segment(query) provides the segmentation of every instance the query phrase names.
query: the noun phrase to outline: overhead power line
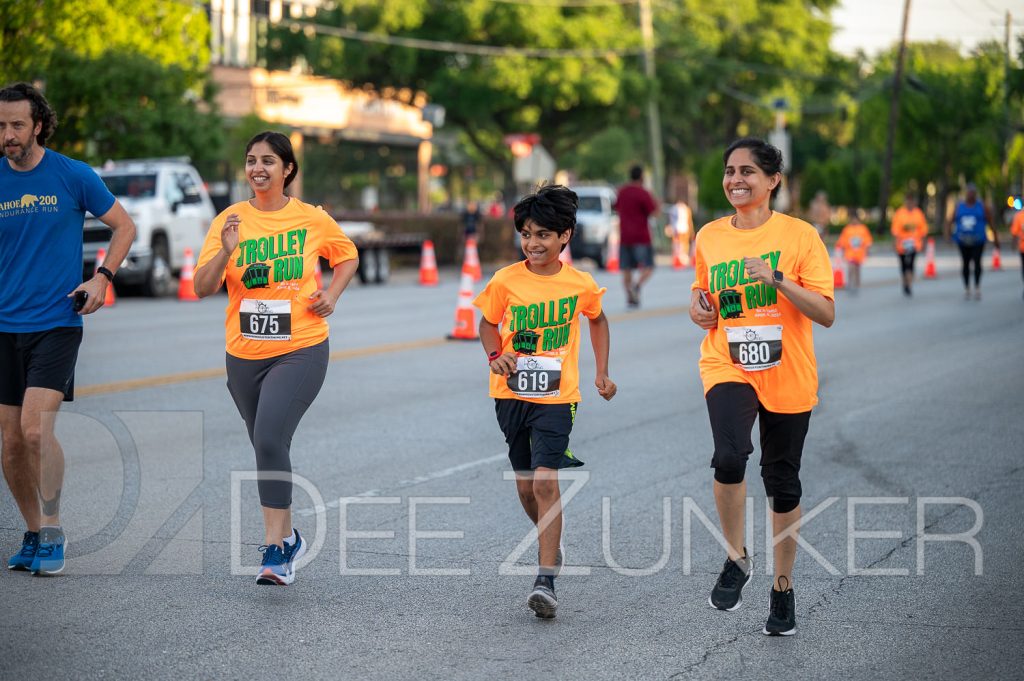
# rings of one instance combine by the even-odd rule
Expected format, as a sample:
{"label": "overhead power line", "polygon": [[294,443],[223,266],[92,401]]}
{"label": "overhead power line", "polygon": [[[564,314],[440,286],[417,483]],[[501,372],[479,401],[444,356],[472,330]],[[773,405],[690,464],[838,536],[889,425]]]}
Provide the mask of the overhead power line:
{"label": "overhead power line", "polygon": [[279,24],[305,31],[309,31],[363,42],[402,47],[481,56],[521,56],[531,58],[601,58],[609,56],[634,56],[642,53],[643,47],[574,49],[538,48],[498,46],[471,44],[384,35],[308,22],[282,19]]}

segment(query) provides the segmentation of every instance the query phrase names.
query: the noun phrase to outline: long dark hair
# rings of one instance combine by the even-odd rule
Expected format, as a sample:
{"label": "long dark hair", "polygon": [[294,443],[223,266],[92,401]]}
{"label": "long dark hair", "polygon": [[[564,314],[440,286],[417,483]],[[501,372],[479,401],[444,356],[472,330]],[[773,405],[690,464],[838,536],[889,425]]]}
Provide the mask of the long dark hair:
{"label": "long dark hair", "polygon": [[279,156],[286,167],[291,163],[292,169],[285,178],[284,187],[287,188],[297,174],[299,167],[289,137],[281,133],[272,131],[264,131],[251,138],[247,144],[245,151],[247,156],[254,145],[260,142],[266,142],[271,148],[275,154]]}
{"label": "long dark hair", "polygon": [[[749,149],[756,164],[763,172],[769,176],[782,173],[783,169],[782,153],[778,148],[759,138],[751,137],[743,137],[730,144],[723,155],[723,165],[727,165],[730,155],[736,150],[742,148]],[[776,198],[781,186],[781,182],[772,190],[771,199]]]}

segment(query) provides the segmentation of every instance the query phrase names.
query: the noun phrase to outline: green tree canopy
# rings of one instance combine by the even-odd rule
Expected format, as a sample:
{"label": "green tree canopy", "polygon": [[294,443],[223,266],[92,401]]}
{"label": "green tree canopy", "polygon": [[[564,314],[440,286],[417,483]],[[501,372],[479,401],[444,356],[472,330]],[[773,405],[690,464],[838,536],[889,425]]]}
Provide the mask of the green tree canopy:
{"label": "green tree canopy", "polygon": [[0,62],[0,81],[45,79],[50,61],[57,53],[68,53],[94,59],[112,50],[144,57],[163,66],[175,66],[185,73],[190,88],[204,82],[209,58],[210,28],[204,9],[198,4],[157,0],[0,0],[0,51],[5,56]]}
{"label": "green tree canopy", "polygon": [[509,174],[512,157],[503,140],[511,132],[540,132],[543,144],[557,156],[576,147],[614,122],[614,107],[623,95],[622,82],[628,59],[614,54],[613,49],[636,47],[640,42],[634,7],[615,5],[584,7],[500,3],[484,0],[445,2],[438,0],[342,0],[318,12],[315,20],[324,26],[353,27],[369,33],[470,44],[559,49],[608,49],[609,53],[596,57],[540,59],[512,52],[495,57],[359,42],[322,34],[314,40],[286,25],[270,29],[266,64],[272,68],[288,68],[299,55],[307,61],[314,73],[384,90],[423,92],[434,102],[446,107],[447,121],[460,129],[483,156]]}
{"label": "green tree canopy", "polygon": [[210,29],[204,9],[191,3],[147,0],[0,0],[0,74],[4,83],[20,80],[39,81],[57,113],[59,126],[51,143],[54,148],[92,163],[125,157],[187,155],[208,169],[221,150],[220,120],[213,111],[208,75]]}

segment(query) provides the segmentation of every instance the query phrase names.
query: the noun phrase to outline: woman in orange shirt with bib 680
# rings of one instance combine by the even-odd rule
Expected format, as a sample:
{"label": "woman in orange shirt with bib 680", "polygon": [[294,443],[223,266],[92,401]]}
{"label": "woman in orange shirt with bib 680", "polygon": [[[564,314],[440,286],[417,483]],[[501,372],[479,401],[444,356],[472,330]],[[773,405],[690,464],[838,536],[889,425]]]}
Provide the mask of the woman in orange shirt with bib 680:
{"label": "woman in orange shirt with bib 680", "polygon": [[[293,583],[295,563],[306,551],[306,541],[291,525],[292,494],[290,444],[297,425],[323,385],[329,357],[327,316],[331,315],[340,296],[358,269],[358,251],[333,219],[322,210],[284,194],[299,168],[288,136],[270,131],[257,134],[246,146],[245,173],[255,197],[230,206],[214,220],[204,243],[195,275],[195,292],[201,297],[212,295],[226,280],[229,298],[226,310],[226,361],[229,391],[245,423],[256,454],[258,488],[265,526],[265,546],[256,584],[285,585]],[[318,289],[315,278],[316,260],[325,256],[334,271],[329,288]]]}
{"label": "woman in orange shirt with bib 680", "polygon": [[762,480],[772,508],[775,574],[764,635],[795,634],[795,600],[791,582],[801,510],[800,462],[812,407],[817,403],[817,373],[812,337],[812,321],[829,328],[835,316],[832,270],[828,251],[812,224],[772,211],[769,205],[782,180],[782,153],[759,138],[743,138],[733,143],[724,154],[723,189],[736,214],[710,222],[698,232],[696,242],[696,280],[692,286],[690,316],[693,322],[708,332],[701,345],[700,371],[713,434],[714,496],[729,556],[708,600],[713,608],[730,611],[741,606],[741,591],[752,575],[753,563],[743,544],[746,485],[744,479],[747,460],[752,451],[751,432],[755,418],[759,420]]}

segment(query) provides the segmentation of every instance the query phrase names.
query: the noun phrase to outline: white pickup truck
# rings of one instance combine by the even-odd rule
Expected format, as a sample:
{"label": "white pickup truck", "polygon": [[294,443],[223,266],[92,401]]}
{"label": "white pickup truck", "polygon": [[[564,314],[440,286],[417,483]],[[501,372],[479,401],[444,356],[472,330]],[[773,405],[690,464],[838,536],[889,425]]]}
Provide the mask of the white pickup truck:
{"label": "white pickup truck", "polygon": [[[127,287],[135,288],[147,296],[161,296],[169,294],[174,288],[173,277],[179,274],[184,260],[184,249],[191,248],[196,259],[216,211],[201,178],[187,158],[157,158],[111,162],[95,170],[136,223],[137,235],[128,256],[117,273],[115,281],[119,291]],[[112,231],[93,216],[87,214],[83,235],[83,278],[93,277],[98,249],[107,247]]]}

